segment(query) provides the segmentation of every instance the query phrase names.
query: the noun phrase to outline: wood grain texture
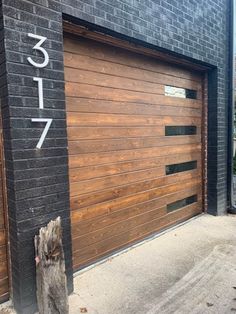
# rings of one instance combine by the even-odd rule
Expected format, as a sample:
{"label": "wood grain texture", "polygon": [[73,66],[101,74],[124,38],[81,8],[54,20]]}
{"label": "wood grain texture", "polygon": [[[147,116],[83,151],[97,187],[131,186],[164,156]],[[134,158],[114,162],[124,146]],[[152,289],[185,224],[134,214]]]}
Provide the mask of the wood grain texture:
{"label": "wood grain texture", "polygon": [[118,89],[137,91],[141,91],[146,93],[157,94],[163,94],[163,84],[157,84],[150,82],[139,80],[135,78],[130,78],[122,77],[115,75],[109,75],[97,72],[91,72],[86,70],[66,68],[65,73],[65,78],[67,82],[76,83],[88,84],[90,85],[108,87]]}
{"label": "wood grain texture", "polygon": [[109,127],[68,127],[68,139],[71,141],[77,141],[83,139],[109,139],[109,138],[113,139],[130,137],[134,138],[138,137],[159,136],[165,134],[164,126],[138,127],[126,127],[120,126],[122,127],[113,127],[112,129]]}
{"label": "wood grain texture", "polygon": [[200,213],[201,211],[201,202],[189,205],[182,209],[168,214],[143,224],[144,225],[139,225],[132,229],[127,232],[117,235],[100,242],[81,249],[76,251],[74,249],[73,262],[75,269],[82,268],[87,265],[101,257],[105,256],[111,252],[119,249],[146,237],[152,234],[170,226],[178,223],[188,219]]}
{"label": "wood grain texture", "polygon": [[8,271],[7,250],[6,242],[7,240],[6,234],[5,217],[3,207],[3,201],[2,196],[0,200],[2,205],[2,210],[0,210],[0,303],[6,301],[9,297],[9,290]]}
{"label": "wood grain texture", "polygon": [[188,108],[189,104],[191,108],[195,108],[199,109],[201,105],[201,101],[197,99],[182,98],[176,97],[164,96],[164,85],[160,93],[149,93],[141,91],[136,91],[117,88],[98,86],[90,84],[66,82],[65,87],[65,93],[71,97],[78,97],[95,99],[104,100],[108,100],[116,102],[134,102],[147,104],[160,105],[176,105],[180,104]]}
{"label": "wood grain texture", "polygon": [[99,113],[83,113],[71,112],[73,113],[68,112],[67,117],[67,122],[68,126],[117,126],[140,126],[140,125],[144,126],[148,126],[152,125],[154,126],[161,125],[159,126],[172,125],[196,125],[200,127],[201,118],[197,117],[184,117],[162,116],[138,115],[105,114]]}
{"label": "wood grain texture", "polygon": [[119,151],[126,150],[143,148],[148,147],[153,147],[172,146],[173,144],[177,145],[196,144],[201,142],[201,137],[194,135],[185,135],[181,136],[177,136],[175,139],[173,136],[169,137],[149,137],[141,138],[143,137],[135,138],[129,138],[129,137],[121,139],[89,140],[70,141],[68,146],[70,151],[72,155],[76,154],[85,153],[90,153],[116,151],[119,149]]}
{"label": "wood grain texture", "polygon": [[62,241],[62,235],[61,218],[57,217],[55,220],[51,220],[45,227],[40,227],[39,234],[34,237],[36,269],[36,291],[39,314],[54,314],[58,313],[69,314],[69,308],[67,284],[65,272],[65,262],[64,251]]}
{"label": "wood grain texture", "polygon": [[[97,113],[105,113],[122,114],[143,115],[145,112],[145,115],[158,116],[168,116],[201,117],[201,109],[197,102],[193,100],[186,99],[184,100],[180,98],[178,100],[173,97],[169,97],[168,100],[169,105],[167,107],[165,104],[166,98],[158,96],[159,104],[154,104],[154,105],[150,103],[146,104],[145,103],[117,101],[118,102],[107,100],[93,99],[91,96],[87,98],[73,97],[66,96],[66,104],[68,112],[74,112]],[[193,105],[193,108],[190,106]]]}
{"label": "wood grain texture", "polygon": [[[97,216],[93,218],[85,220],[78,221],[73,221],[72,228],[72,234],[73,238],[75,238],[97,230],[102,229],[108,226],[121,221],[125,221],[127,219],[164,206],[169,202],[173,202],[178,200],[180,196],[180,192],[178,191],[158,198],[141,203],[109,213],[107,215]],[[181,191],[181,197],[187,197],[193,194],[199,194],[200,190],[198,186],[197,186]]]}
{"label": "wood grain texture", "polygon": [[69,162],[69,166],[72,168],[77,167],[81,167],[91,165],[99,165],[108,163],[125,161],[153,157],[165,156],[174,155],[182,153],[193,153],[201,151],[201,144],[188,144],[190,145],[168,146],[164,146],[160,149],[159,147],[155,147],[129,150],[122,150],[122,154],[118,151],[95,153],[84,154],[72,155],[70,154]]}
{"label": "wood grain texture", "polygon": [[[107,61],[99,59],[99,61],[92,56],[87,56],[76,53],[69,53],[65,52],[64,56],[67,67],[65,71],[65,77],[66,81],[75,82],[79,82],[84,78],[86,83],[90,77],[92,80],[96,77],[93,73],[98,73],[97,77],[102,76],[103,78],[110,77],[118,77],[131,79],[135,79],[136,82],[148,82],[154,84],[167,84],[175,86],[178,84],[178,86],[190,89],[198,90],[198,92],[201,92],[201,83],[194,80],[178,77],[165,74],[167,73],[163,73],[153,72],[154,68],[149,70],[132,66],[131,67],[132,61],[128,64],[124,65],[116,62],[116,59],[112,62]],[[86,73],[89,71],[91,73]]]}
{"label": "wood grain texture", "polygon": [[113,187],[117,187],[123,185],[124,183],[128,184],[132,182],[137,182],[143,180],[164,176],[165,172],[164,166],[160,167],[156,167],[148,169],[135,171],[111,176],[107,176],[100,178],[96,178],[88,180],[71,183],[71,187],[70,191],[72,196],[76,196],[82,194],[88,193],[92,191],[97,191],[102,190]]}
{"label": "wood grain texture", "polygon": [[9,280],[7,275],[6,277],[0,280],[0,303],[2,303],[8,300],[9,298]]}
{"label": "wood grain texture", "polygon": [[[202,208],[202,77],[199,73],[165,63],[153,58],[114,47],[83,38],[77,40],[65,38],[64,46],[65,76],[69,162],[70,197],[74,270],[83,267],[110,253],[171,225],[200,213]],[[197,90],[197,99],[193,99],[165,96],[165,85]],[[165,126],[192,126],[197,126],[197,135],[165,136]],[[197,160],[197,169],[166,175],[166,165],[187,162]],[[197,202],[170,213],[166,209],[168,204],[193,195],[197,195]]]}
{"label": "wood grain texture", "polygon": [[[72,212],[71,214],[73,219],[89,219],[93,217],[105,214],[133,205],[165,195],[178,191],[182,191],[184,189],[188,189],[195,185],[199,185],[201,181],[200,175],[191,177],[190,172],[184,176],[189,179],[186,180],[178,180],[180,176],[176,175],[175,178],[167,177],[161,177],[151,181],[145,184],[141,181],[139,185],[133,188],[135,192],[134,194],[131,186],[131,192],[126,195],[119,197],[114,197],[107,200],[106,199],[99,202],[96,200],[92,202],[88,195],[86,195],[88,201],[84,201],[84,199],[78,196],[71,198],[71,208]],[[112,191],[114,196],[117,189]],[[90,204],[88,206],[86,202]],[[94,200],[94,197],[91,198]]]}
{"label": "wood grain texture", "polygon": [[121,173],[151,168],[167,164],[174,164],[193,160],[197,160],[200,162],[202,156],[198,153],[185,153],[183,154],[173,155],[161,157],[145,158],[129,161],[113,163],[109,163],[104,165],[89,166],[85,167],[71,168],[69,170],[70,178],[71,182],[76,182],[93,178],[101,177],[106,176],[113,175]]}
{"label": "wood grain texture", "polygon": [[175,67],[171,64],[159,61],[155,58],[141,54],[136,54],[121,48],[119,48],[109,45],[104,44],[91,40],[79,37],[78,40],[65,37],[64,42],[64,51],[68,52],[87,56],[98,59],[97,64],[101,60],[132,66],[132,67],[147,70],[154,72],[166,74],[180,78],[201,82],[201,74],[189,70],[182,67],[176,66]]}
{"label": "wood grain texture", "polygon": [[[131,194],[137,193],[155,188],[163,185],[167,185],[171,183],[174,183],[179,180],[179,182],[185,178],[192,178],[191,175],[199,175],[199,170],[191,170],[185,172],[185,175],[181,176],[177,174],[170,176],[155,177],[154,179],[150,178],[146,178],[146,181],[143,177],[141,181],[130,182],[129,184],[126,182],[122,185],[114,187],[110,186],[108,189],[92,191],[92,192],[79,195],[71,196],[71,210],[80,210],[81,214],[83,211],[83,207],[103,202],[106,202],[114,200],[120,197],[124,197]],[[90,214],[93,212],[91,207]]]}
{"label": "wood grain texture", "polygon": [[1,125],[0,127],[0,145],[1,149],[0,156],[0,303],[3,302],[7,301],[9,298],[9,277],[8,268],[7,247],[7,238],[6,217],[6,212],[5,214],[6,207],[4,201],[4,171],[3,164],[2,159],[3,161],[2,140],[2,136]]}
{"label": "wood grain texture", "polygon": [[6,242],[4,245],[0,246],[0,262],[8,260],[7,259],[7,253]]}

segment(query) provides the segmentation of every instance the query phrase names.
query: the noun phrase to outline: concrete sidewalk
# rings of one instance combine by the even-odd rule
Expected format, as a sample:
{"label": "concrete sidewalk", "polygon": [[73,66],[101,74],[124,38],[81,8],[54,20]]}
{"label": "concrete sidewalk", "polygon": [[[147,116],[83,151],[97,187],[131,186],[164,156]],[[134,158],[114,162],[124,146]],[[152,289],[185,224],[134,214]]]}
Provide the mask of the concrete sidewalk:
{"label": "concrete sidewalk", "polygon": [[[202,215],[170,230],[155,238],[150,239],[104,262],[77,275],[74,280],[75,292],[69,297],[70,307],[70,314],[86,313],[91,314],[167,314],[175,313],[184,314],[226,314],[236,312],[236,216],[227,216],[217,217],[206,215]],[[0,307],[0,314],[11,314],[15,312],[10,308],[6,308]]]}
{"label": "concrete sidewalk", "polygon": [[70,298],[70,314],[88,313],[92,314],[126,314],[187,313],[219,313],[219,314],[236,312],[236,217],[232,216],[217,217],[206,215],[202,215],[151,240],[145,242],[80,274],[75,277],[75,292]]}

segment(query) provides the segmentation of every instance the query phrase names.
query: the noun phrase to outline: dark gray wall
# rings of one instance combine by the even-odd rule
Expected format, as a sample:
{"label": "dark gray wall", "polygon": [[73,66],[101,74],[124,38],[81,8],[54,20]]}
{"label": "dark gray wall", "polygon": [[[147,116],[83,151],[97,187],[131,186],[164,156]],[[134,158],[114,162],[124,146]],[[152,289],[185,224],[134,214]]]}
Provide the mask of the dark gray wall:
{"label": "dark gray wall", "polygon": [[[35,308],[35,277],[33,237],[40,227],[59,214],[63,218],[64,238],[68,277],[70,288],[72,287],[71,248],[68,181],[67,146],[64,93],[62,22],[62,13],[96,25],[104,27],[104,31],[109,30],[136,40],[141,41],[199,61],[205,62],[215,67],[209,74],[210,83],[209,90],[208,173],[208,193],[209,213],[222,214],[226,211],[227,179],[227,109],[228,93],[227,88],[228,54],[228,19],[227,21],[230,0],[95,0],[2,0],[6,61],[1,68],[2,89],[1,93],[7,177],[11,250],[13,277],[13,299],[19,313],[32,313]],[[50,63],[46,68],[37,70],[27,63],[27,56],[33,56],[32,47],[35,42],[27,37],[28,32],[49,37],[44,46],[49,51]],[[35,147],[42,128],[31,123],[30,118],[50,117],[54,120],[42,150],[36,152]],[[37,84],[32,80],[33,76],[44,77],[44,89],[45,107],[43,111],[38,109]]]}

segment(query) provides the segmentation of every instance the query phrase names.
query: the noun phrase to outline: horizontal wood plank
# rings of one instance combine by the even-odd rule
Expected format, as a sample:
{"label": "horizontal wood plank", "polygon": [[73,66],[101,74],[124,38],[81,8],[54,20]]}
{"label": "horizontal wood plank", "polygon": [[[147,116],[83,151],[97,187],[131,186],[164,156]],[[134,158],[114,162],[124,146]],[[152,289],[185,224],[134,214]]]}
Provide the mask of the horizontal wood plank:
{"label": "horizontal wood plank", "polygon": [[[101,72],[99,72],[98,66],[92,70],[96,71],[90,71],[91,65],[86,67],[86,62],[81,61],[81,64],[78,64],[78,68],[66,67],[65,70],[65,78],[67,82],[82,83],[90,84],[98,86],[110,87],[143,92],[155,94],[162,94],[164,89],[164,85],[173,86],[179,85],[183,88],[182,82],[177,81],[176,78],[171,80],[169,79],[165,80],[165,75],[159,75],[159,81],[154,82],[149,80],[145,80],[143,74],[144,70],[140,70],[139,76],[138,77],[133,74],[133,78],[129,73],[134,73],[129,68],[124,69],[117,74],[117,67],[111,66],[113,73],[107,73],[100,63]],[[201,94],[201,84],[191,81],[185,81],[193,84],[188,84],[188,88],[192,89],[197,91],[197,95]],[[88,60],[88,62],[94,60]],[[80,68],[82,63],[82,69]],[[152,75],[149,76],[152,77]]]}
{"label": "horizontal wood plank", "polygon": [[169,146],[163,146],[161,149],[158,147],[145,148],[129,150],[124,150],[121,152],[117,151],[96,153],[90,153],[84,154],[70,155],[69,166],[73,168],[86,166],[93,165],[98,165],[116,162],[127,161],[138,159],[156,157],[172,155],[182,153],[195,153],[201,151],[201,144],[190,144],[188,145],[183,145],[175,146],[177,145]]}
{"label": "horizontal wood plank", "polygon": [[190,178],[190,179],[199,174],[199,169],[195,170],[191,170],[184,173],[180,173],[169,176],[158,177],[153,179],[143,179],[137,182],[133,182],[128,185],[126,181],[123,185],[109,188],[101,191],[101,190],[96,191],[84,194],[76,194],[76,196],[71,196],[71,209],[74,210],[96,204],[115,200],[121,197],[125,197],[137,193],[146,191],[165,185],[173,184],[173,183]]}
{"label": "horizontal wood plank", "polygon": [[[136,115],[143,115],[145,112],[145,115],[159,116],[163,116],[167,115],[171,116],[196,117],[201,117],[201,108],[191,108],[189,103],[189,107],[181,106],[181,101],[173,97],[172,98],[168,97],[169,106],[165,106],[165,102],[166,98],[162,97],[163,103],[153,105],[153,104],[138,103],[132,102],[126,102],[105,100],[86,98],[73,97],[67,96],[66,99],[66,107],[68,112],[76,112],[107,113],[129,114]],[[188,102],[188,99],[185,100]]]}
{"label": "horizontal wood plank", "polygon": [[136,91],[154,94],[163,94],[164,86],[163,84],[154,83],[145,81],[138,80],[134,78],[130,78],[113,75],[109,75],[102,73],[96,72],[96,73],[86,70],[77,69],[69,68],[65,68],[65,76],[66,82],[77,83],[87,84],[96,86],[100,86],[126,90]]}
{"label": "horizontal wood plank", "polygon": [[1,229],[3,230],[0,230],[0,246],[6,245],[5,244],[6,238],[6,234],[5,229]]}
{"label": "horizontal wood plank", "polygon": [[7,262],[5,261],[0,261],[0,280],[1,280],[7,277],[8,275],[8,271]]}
{"label": "horizontal wood plank", "polygon": [[91,139],[107,139],[112,138],[140,137],[157,136],[164,135],[165,131],[164,126],[153,126],[145,127],[139,126],[141,127],[111,127],[113,128],[107,127],[68,127],[67,132],[69,141],[72,141],[84,139],[88,140]]}
{"label": "horizontal wood plank", "polygon": [[73,248],[75,251],[80,250],[86,247],[95,243],[102,241],[106,240],[108,238],[124,233],[128,230],[134,228],[139,225],[141,225],[159,217],[166,215],[166,207],[161,207],[147,212],[147,213],[143,212],[142,214],[130,218],[117,223],[110,226],[107,226],[102,229],[97,230],[93,232],[78,237],[73,239],[73,244],[74,242]]}
{"label": "horizontal wood plank", "polygon": [[146,158],[130,161],[125,162],[111,163],[103,165],[82,167],[76,168],[70,168],[69,173],[70,181],[71,183],[83,180],[117,174],[132,171],[147,169],[164,165],[179,163],[194,160],[198,160],[199,163],[201,158],[200,153],[186,153],[182,154],[175,154],[167,156],[161,157]]}
{"label": "horizontal wood plank", "polygon": [[182,136],[160,137],[146,137],[119,139],[92,140],[88,140],[70,141],[68,146],[71,153],[72,154],[88,153],[101,152],[118,151],[143,148],[148,147],[155,147],[170,146],[174,144],[177,145],[196,144],[201,142],[201,137],[197,135],[192,135],[188,136]]}
{"label": "horizontal wood plank", "polygon": [[6,242],[4,245],[0,246],[0,262],[8,260],[7,259],[7,253]]}
{"label": "horizontal wood plank", "polygon": [[[86,234],[106,227],[118,222],[123,221],[130,218],[155,209],[165,206],[169,203],[175,202],[175,201],[179,200],[180,196],[180,191],[164,196],[132,206],[123,208],[120,210],[105,215],[92,218],[93,219],[78,221],[80,222],[73,221],[72,226],[72,235],[73,239]],[[201,195],[201,189],[197,186],[196,186],[186,190],[181,191],[181,197],[185,198],[186,197],[195,194]]]}
{"label": "horizontal wood plank", "polygon": [[201,126],[201,119],[197,117],[182,117],[164,116],[160,116],[132,115],[111,114],[93,113],[75,113],[67,112],[67,120],[68,126],[135,126],[139,127],[140,126],[151,125],[155,126],[159,125],[163,126],[170,125],[188,125]]}
{"label": "horizontal wood plank", "polygon": [[141,69],[148,70],[152,72],[167,74],[179,78],[183,78],[187,80],[193,80],[201,83],[202,76],[196,72],[193,72],[186,69],[186,70],[182,67],[174,66],[157,60],[149,56],[148,57],[141,54],[136,54],[129,51],[108,45],[85,39],[81,38],[80,37],[79,41],[73,39],[65,38],[64,43],[64,51],[78,55],[82,55],[91,57],[96,58],[98,63],[102,60],[120,64],[127,65],[131,67]]}
{"label": "horizontal wood plank", "polygon": [[162,217],[151,221],[140,226],[137,226],[128,232],[112,237],[100,242],[81,249],[74,252],[73,261],[75,269],[87,264],[91,261],[107,254],[139,239],[149,235],[160,230],[176,223],[180,222],[201,212],[201,204],[197,203],[194,203],[180,210],[173,212]]}
{"label": "horizontal wood plank", "polygon": [[201,101],[197,99],[182,98],[176,97],[164,96],[164,87],[160,94],[154,94],[136,91],[114,88],[98,86],[87,84],[78,83],[66,82],[65,87],[65,91],[67,96],[74,97],[95,99],[104,100],[127,102],[133,102],[149,104],[158,105],[175,105],[181,102],[181,106],[195,108],[199,109],[201,105]]}
{"label": "horizontal wood plank", "polygon": [[[83,77],[79,75],[85,71],[89,71],[92,73],[105,74],[105,75],[134,79],[137,81],[143,81],[158,84],[174,86],[195,90],[201,93],[201,82],[193,80],[172,76],[165,73],[159,73],[152,70],[142,69],[128,65],[121,64],[108,61],[104,60],[99,60],[99,63],[96,58],[89,56],[66,52],[65,53],[64,58],[66,66],[65,69],[65,77],[66,81],[79,82],[80,77]],[[87,75],[85,79],[87,80]]]}
{"label": "horizontal wood plank", "polygon": [[102,100],[97,99],[74,97],[66,96],[66,104],[67,112],[74,112],[97,113],[116,114],[120,114],[143,115],[145,112],[145,115],[158,116],[165,116],[201,117],[202,112],[200,106],[194,102],[194,108],[191,107],[188,99],[177,99],[173,97],[168,97],[169,106],[166,106],[165,103],[166,97],[160,97],[160,104],[151,104],[131,102]]}
{"label": "horizontal wood plank", "polygon": [[92,191],[97,191],[109,188],[113,186],[119,186],[124,184],[124,181],[127,185],[132,182],[136,182],[142,180],[154,178],[162,176],[166,173],[164,167],[157,167],[153,168],[125,173],[126,174],[121,174],[99,178],[76,182],[70,184],[70,192],[71,196],[76,196],[91,192]]}
{"label": "horizontal wood plank", "polygon": [[[124,207],[131,206],[140,203],[178,191],[180,191],[184,189],[188,189],[195,185],[200,184],[201,180],[200,176],[196,177],[196,172],[194,171],[181,176],[184,177],[191,177],[192,174],[192,179],[182,180],[184,181],[172,181],[172,184],[166,185],[160,181],[159,182],[160,185],[155,186],[148,190],[143,190],[130,195],[113,199],[85,207],[81,207],[81,202],[79,197],[71,197],[71,213],[72,221],[79,221],[84,219],[90,219],[96,216],[107,214],[107,213],[119,210]],[[170,176],[159,179],[163,182],[170,181]],[[176,174],[175,179],[179,176]]]}
{"label": "horizontal wood plank", "polygon": [[0,303],[8,300],[9,296],[9,281],[8,277],[6,277],[0,280]]}

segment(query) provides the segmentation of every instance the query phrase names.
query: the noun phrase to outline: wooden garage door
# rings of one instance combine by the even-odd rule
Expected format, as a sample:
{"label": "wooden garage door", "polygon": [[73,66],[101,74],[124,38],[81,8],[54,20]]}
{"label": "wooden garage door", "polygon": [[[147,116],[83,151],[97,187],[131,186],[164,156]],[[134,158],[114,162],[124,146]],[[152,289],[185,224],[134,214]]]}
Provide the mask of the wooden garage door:
{"label": "wooden garage door", "polygon": [[196,215],[202,211],[201,127],[202,105],[202,82],[200,74],[168,64],[146,56],[84,38],[68,38],[64,42],[65,80],[66,84],[67,125],[69,144],[69,158],[70,192],[73,246],[73,261],[74,269],[79,269],[119,249],[160,230]]}
{"label": "wooden garage door", "polygon": [[3,161],[3,154],[2,133],[0,129],[0,303],[5,301],[9,299],[9,281],[8,270],[7,249],[7,238],[5,210],[6,209],[5,200],[4,180]]}

